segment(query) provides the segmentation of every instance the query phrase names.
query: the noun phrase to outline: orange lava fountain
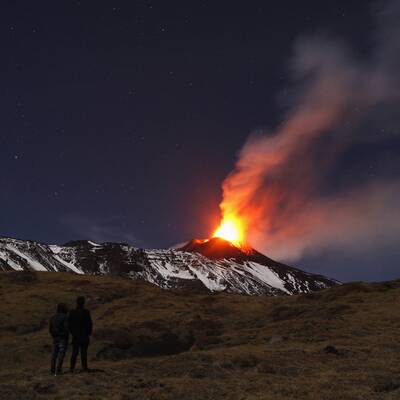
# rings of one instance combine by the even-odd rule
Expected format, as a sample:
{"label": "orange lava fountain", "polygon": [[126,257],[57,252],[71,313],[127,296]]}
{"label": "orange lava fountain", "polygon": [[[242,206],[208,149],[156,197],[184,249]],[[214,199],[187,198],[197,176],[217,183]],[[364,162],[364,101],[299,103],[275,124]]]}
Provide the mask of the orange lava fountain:
{"label": "orange lava fountain", "polygon": [[215,237],[221,238],[230,242],[237,247],[241,247],[245,244],[244,235],[244,226],[241,220],[235,216],[225,216],[222,221],[220,225],[216,230],[212,236]]}

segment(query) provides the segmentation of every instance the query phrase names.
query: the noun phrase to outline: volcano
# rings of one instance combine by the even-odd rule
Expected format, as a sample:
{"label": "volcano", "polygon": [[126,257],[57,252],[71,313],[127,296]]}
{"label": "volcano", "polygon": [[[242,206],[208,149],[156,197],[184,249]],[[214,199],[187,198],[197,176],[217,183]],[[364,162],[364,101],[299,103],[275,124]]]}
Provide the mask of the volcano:
{"label": "volcano", "polygon": [[243,259],[245,258],[254,251],[253,249],[250,249],[250,253],[246,253],[240,248],[234,245],[230,242],[226,240],[216,237],[209,239],[193,239],[178,250],[183,251],[200,254],[210,259],[216,260],[221,259]]}
{"label": "volcano", "polygon": [[226,240],[216,237],[204,240],[194,239],[178,249],[144,249],[121,243],[96,243],[85,240],[71,241],[62,246],[44,244],[33,241],[8,238],[0,238],[0,271],[30,271],[69,272],[77,274],[114,275],[146,281],[166,289],[185,289],[209,292],[221,291],[254,295],[287,295],[310,292],[341,284],[337,281],[320,275],[311,274],[275,261],[249,247],[238,247]]}
{"label": "volcano", "polygon": [[208,259],[213,260],[217,263],[228,263],[232,269],[238,271],[242,270],[247,279],[258,279],[288,294],[303,292],[315,291],[340,284],[340,282],[320,275],[312,274],[276,261],[268,257],[247,245],[240,247],[236,246],[228,241],[218,237],[214,237],[206,240],[196,239],[192,240],[178,250],[199,254]]}

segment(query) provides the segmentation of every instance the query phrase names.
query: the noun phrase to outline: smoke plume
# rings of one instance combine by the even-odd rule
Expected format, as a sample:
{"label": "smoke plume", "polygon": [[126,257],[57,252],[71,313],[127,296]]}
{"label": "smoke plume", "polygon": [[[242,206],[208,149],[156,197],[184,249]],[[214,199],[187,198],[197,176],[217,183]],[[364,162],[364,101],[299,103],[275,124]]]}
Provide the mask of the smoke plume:
{"label": "smoke plume", "polygon": [[[346,171],[346,155],[368,146],[377,152],[389,142],[399,138],[400,73],[400,2],[385,2],[385,6],[375,10],[377,21],[368,51],[357,58],[350,47],[336,39],[325,36],[303,38],[297,41],[290,69],[294,88],[289,96],[290,104],[285,120],[271,132],[259,132],[250,136],[240,152],[235,168],[223,182],[223,199],[221,207],[223,215],[237,215],[246,222],[248,240],[251,244],[274,257],[287,260],[296,259],[307,253],[334,246],[361,249],[382,244],[400,237],[400,179],[392,173],[392,159],[381,159],[385,166],[384,171],[379,170],[373,175],[350,168]],[[365,170],[370,167],[367,159],[362,162]]]}

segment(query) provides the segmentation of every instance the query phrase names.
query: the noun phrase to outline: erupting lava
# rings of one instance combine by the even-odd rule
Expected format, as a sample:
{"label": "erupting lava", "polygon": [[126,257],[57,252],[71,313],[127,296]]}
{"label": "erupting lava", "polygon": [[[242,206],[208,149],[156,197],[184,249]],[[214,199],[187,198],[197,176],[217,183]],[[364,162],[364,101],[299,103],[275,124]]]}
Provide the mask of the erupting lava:
{"label": "erupting lava", "polygon": [[238,247],[242,247],[244,244],[244,228],[243,224],[237,217],[233,216],[224,217],[220,225],[214,233],[212,237],[218,237],[226,240]]}

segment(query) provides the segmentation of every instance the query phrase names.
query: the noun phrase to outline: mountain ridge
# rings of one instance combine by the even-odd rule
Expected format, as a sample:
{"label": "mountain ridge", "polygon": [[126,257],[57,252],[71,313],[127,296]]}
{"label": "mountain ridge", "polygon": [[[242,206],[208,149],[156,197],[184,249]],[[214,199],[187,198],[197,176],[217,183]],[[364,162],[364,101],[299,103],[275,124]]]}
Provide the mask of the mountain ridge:
{"label": "mountain ridge", "polygon": [[123,243],[106,242],[101,244],[88,240],[80,240],[70,241],[61,246],[44,244],[30,240],[15,239],[7,237],[0,237],[0,271],[28,271],[70,272],[78,274],[109,275],[119,276],[146,281],[165,289],[186,288],[212,292],[221,291],[254,295],[287,295],[312,292],[340,284],[340,282],[320,275],[308,273],[273,260],[249,247],[244,251],[223,239],[215,238],[203,240],[194,239],[178,249],[142,249]]}

